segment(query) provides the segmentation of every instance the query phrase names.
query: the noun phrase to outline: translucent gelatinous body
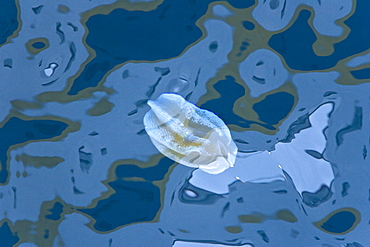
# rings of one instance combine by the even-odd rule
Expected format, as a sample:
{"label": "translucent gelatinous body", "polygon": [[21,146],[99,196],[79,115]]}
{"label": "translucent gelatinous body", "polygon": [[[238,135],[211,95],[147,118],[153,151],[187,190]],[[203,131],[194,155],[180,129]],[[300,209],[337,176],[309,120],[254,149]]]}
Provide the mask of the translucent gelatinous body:
{"label": "translucent gelatinous body", "polygon": [[144,121],[145,129],[155,146],[161,153],[175,161],[189,167],[198,167],[205,172],[213,174],[221,173],[228,168],[233,166],[236,156],[237,148],[231,137],[229,129],[221,119],[211,112],[200,108],[189,102],[179,95],[175,94],[162,94],[157,100],[153,101],[149,100],[148,103],[151,109],[144,117]]}

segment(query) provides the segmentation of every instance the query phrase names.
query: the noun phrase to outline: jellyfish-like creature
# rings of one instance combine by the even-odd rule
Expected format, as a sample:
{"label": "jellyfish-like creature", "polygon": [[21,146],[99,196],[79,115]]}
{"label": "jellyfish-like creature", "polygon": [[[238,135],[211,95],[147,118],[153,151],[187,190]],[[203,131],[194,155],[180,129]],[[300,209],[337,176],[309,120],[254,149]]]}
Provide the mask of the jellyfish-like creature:
{"label": "jellyfish-like creature", "polygon": [[144,121],[145,129],[149,136],[152,142],[160,152],[169,158],[183,165],[190,167],[198,168],[210,174],[218,174],[233,166],[236,158],[237,148],[231,137],[230,131],[223,121],[213,113],[207,110],[202,109],[187,101],[181,96],[177,94],[170,94],[166,93],[161,95],[157,100],[153,101],[149,100],[148,103],[151,109],[144,117]]}

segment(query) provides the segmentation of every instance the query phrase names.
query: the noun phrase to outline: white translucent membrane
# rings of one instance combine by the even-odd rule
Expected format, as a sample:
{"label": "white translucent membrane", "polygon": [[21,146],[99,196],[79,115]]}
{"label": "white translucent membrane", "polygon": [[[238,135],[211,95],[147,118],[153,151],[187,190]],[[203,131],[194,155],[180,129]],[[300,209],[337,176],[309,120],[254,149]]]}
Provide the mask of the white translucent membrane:
{"label": "white translucent membrane", "polygon": [[161,95],[157,100],[153,101],[149,100],[148,103],[151,109],[144,117],[144,121],[145,129],[153,143],[160,152],[171,159],[183,165],[200,169],[211,174],[218,174],[233,166],[236,158],[237,148],[231,137],[229,129],[221,119],[212,112],[202,109],[187,101],[181,96],[177,94],[166,94]]}

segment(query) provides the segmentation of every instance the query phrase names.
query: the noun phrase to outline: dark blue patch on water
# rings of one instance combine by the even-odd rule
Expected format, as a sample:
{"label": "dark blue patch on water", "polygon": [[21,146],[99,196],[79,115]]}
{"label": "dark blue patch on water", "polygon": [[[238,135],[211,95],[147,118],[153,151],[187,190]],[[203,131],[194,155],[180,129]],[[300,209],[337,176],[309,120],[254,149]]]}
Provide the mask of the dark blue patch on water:
{"label": "dark blue patch on water", "polygon": [[94,227],[97,231],[106,232],[114,229],[118,227],[137,222],[152,221],[160,208],[160,189],[149,182],[136,182],[130,181],[118,180],[113,182],[108,183],[116,192],[109,197],[98,202],[97,206],[91,209],[80,209],[78,210],[89,215],[96,220]]}
{"label": "dark blue patch on water", "polygon": [[[99,231],[108,231],[127,224],[153,220],[160,207],[160,190],[150,182],[164,179],[165,175],[168,171],[169,167],[175,162],[165,157],[160,160],[156,166],[145,168],[141,168],[135,165],[125,164],[117,166],[116,170],[116,174],[119,179],[108,184],[117,192],[108,198],[100,201],[94,209],[80,209],[80,211],[86,213],[96,220],[94,228]],[[137,181],[137,182],[121,180],[125,177],[139,177],[149,181],[147,182]]]}
{"label": "dark blue patch on water", "polygon": [[56,202],[53,207],[53,208],[49,210],[51,213],[51,214],[44,216],[48,219],[56,221],[60,219],[61,217],[61,215],[63,211],[63,206],[60,202]]}
{"label": "dark blue patch on water", "polygon": [[255,4],[255,0],[226,0],[235,8],[240,8],[238,9],[244,8],[248,8],[254,5]]}
{"label": "dark blue patch on water", "polygon": [[268,95],[266,98],[259,102],[254,104],[253,107],[254,111],[259,115],[259,119],[264,122],[270,125],[274,125],[277,124],[288,115],[292,108],[294,104],[294,96],[288,93],[284,92],[279,92],[274,94]]}
{"label": "dark blue patch on water", "polygon": [[14,0],[6,0],[8,1],[3,1],[1,2],[0,15],[0,45],[4,44],[9,36],[11,36],[18,27],[19,24],[17,18],[17,9],[16,4]]}
{"label": "dark blue patch on water", "polygon": [[217,92],[221,94],[221,97],[216,99],[210,100],[199,107],[209,110],[213,112],[223,120],[227,124],[234,124],[237,122],[242,123],[244,128],[249,128],[252,122],[243,119],[233,113],[234,104],[237,99],[245,95],[245,90],[242,86],[235,82],[235,78],[231,76],[226,76],[224,80],[221,80],[214,84],[214,88]]}
{"label": "dark blue patch on water", "polygon": [[240,84],[236,83],[235,78],[231,76],[226,76],[226,78],[217,82],[214,86],[215,90],[222,96],[220,98],[214,99],[208,101],[199,107],[209,110],[213,112],[223,120],[227,124],[233,124],[245,128],[249,128],[252,123],[260,125],[268,129],[272,130],[276,129],[270,125],[264,125],[254,121],[246,120],[234,114],[233,110],[234,104],[237,99],[245,95],[245,90]]}
{"label": "dark blue patch on water", "polygon": [[[201,38],[202,32],[195,24],[198,19],[206,13],[209,3],[216,1],[214,0],[190,1],[188,0],[165,0],[156,9],[147,12],[143,11],[130,11],[123,9],[116,9],[107,15],[98,14],[90,17],[86,23],[88,34],[86,42],[96,53],[96,57],[88,63],[78,78],[76,78],[68,94],[75,95],[82,90],[91,87],[95,87],[108,71],[117,65],[131,60],[140,61],[152,61],[172,58],[178,56],[189,46]],[[236,8],[247,8],[255,4],[255,0],[228,0],[229,3]]]}
{"label": "dark blue patch on water", "polygon": [[15,234],[13,234],[7,222],[4,222],[2,226],[0,226],[0,246],[3,247],[11,247],[15,245],[19,240],[19,237]]}
{"label": "dark blue patch on water", "polygon": [[269,45],[275,50],[282,55],[290,68],[300,70],[311,70],[320,69],[324,66],[330,67],[334,66],[337,61],[331,61],[335,64],[326,64],[327,62],[325,58],[323,57],[316,56],[312,49],[312,44],[316,41],[316,37],[313,31],[308,24],[308,20],[311,14],[308,10],[302,10],[299,15],[297,19],[292,26],[285,31],[281,33],[276,34],[271,37],[269,41]]}
{"label": "dark blue patch on water", "polygon": [[6,183],[9,173],[7,169],[7,152],[10,146],[21,143],[34,140],[49,139],[61,135],[62,133],[68,126],[66,123],[58,121],[52,120],[23,120],[16,117],[13,117],[8,120],[0,130],[0,136],[1,140],[0,145],[0,160],[1,164],[0,179],[0,183]]}
{"label": "dark blue patch on water", "polygon": [[116,171],[116,175],[118,178],[129,177],[140,177],[144,179],[149,181],[153,181],[162,180],[167,172],[168,172],[169,167],[174,164],[174,161],[173,161],[168,158],[164,157],[159,162],[156,166],[145,168],[141,168],[135,165],[126,164],[117,166]]}
{"label": "dark blue patch on water", "polygon": [[163,59],[167,59],[178,56],[190,45],[198,40],[202,35],[202,31],[194,24],[198,19],[206,13],[209,4],[212,0],[193,1],[183,0],[166,0],[154,10],[146,12],[144,11],[130,11],[123,9],[116,9],[107,15],[98,14],[90,17],[86,23],[88,31],[88,35],[86,39],[87,44],[96,51],[96,57],[90,62],[86,66],[79,77],[75,80],[68,94],[73,95],[86,88],[91,87],[95,87],[105,74],[116,65],[131,60],[141,61],[144,60],[153,61]]}
{"label": "dark blue patch on water", "polygon": [[326,222],[321,225],[322,228],[327,231],[333,233],[342,233],[348,231],[353,225],[356,221],[356,217],[352,212],[346,211],[342,211],[335,214],[329,218]]}
{"label": "dark blue patch on water", "polygon": [[45,47],[46,46],[45,43],[41,42],[36,42],[32,44],[33,47],[37,49],[41,49]]}
{"label": "dark blue patch on water", "polygon": [[366,68],[364,69],[352,71],[351,72],[352,75],[357,79],[370,79],[370,68]]}
{"label": "dark blue patch on water", "polygon": [[275,50],[283,56],[288,66],[293,69],[305,71],[314,70],[322,70],[331,68],[336,65],[338,61],[366,50],[370,48],[370,32],[367,30],[370,22],[370,4],[365,0],[360,0],[356,2],[356,9],[352,16],[344,22],[351,30],[347,38],[340,42],[334,45],[334,53],[329,56],[317,56],[313,51],[312,46],[316,39],[314,32],[308,24],[308,20],[311,14],[308,10],[302,10],[297,19],[291,27],[280,33],[273,35],[269,41],[269,45]]}
{"label": "dark blue patch on water", "polygon": [[242,23],[244,28],[248,30],[253,30],[255,27],[254,23],[247,21],[243,21]]}

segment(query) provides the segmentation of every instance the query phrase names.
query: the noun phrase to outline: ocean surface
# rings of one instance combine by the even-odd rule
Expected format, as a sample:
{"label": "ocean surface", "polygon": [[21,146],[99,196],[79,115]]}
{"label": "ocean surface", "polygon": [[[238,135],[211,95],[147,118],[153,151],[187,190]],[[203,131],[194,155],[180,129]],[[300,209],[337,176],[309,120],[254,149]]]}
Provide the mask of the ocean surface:
{"label": "ocean surface", "polygon": [[[58,1],[6,0],[0,5],[0,247],[16,246],[117,247],[219,247],[223,246],[326,247],[370,247],[370,161],[368,155],[370,142],[370,2],[365,0],[144,0]],[[225,122],[238,149],[235,166],[219,174],[212,174],[176,163],[159,152],[149,138],[143,123],[144,115],[149,111],[148,100],[156,100],[162,93],[175,93],[201,108],[211,111]]]}

